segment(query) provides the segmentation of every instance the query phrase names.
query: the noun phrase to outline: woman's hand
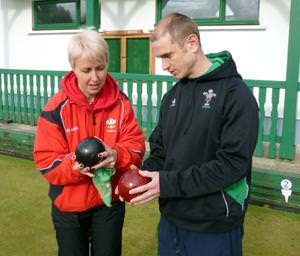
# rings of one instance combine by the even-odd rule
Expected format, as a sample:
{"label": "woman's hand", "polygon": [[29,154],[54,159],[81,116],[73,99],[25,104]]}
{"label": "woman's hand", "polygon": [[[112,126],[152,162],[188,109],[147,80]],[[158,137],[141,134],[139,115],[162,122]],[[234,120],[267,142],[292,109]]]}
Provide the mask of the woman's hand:
{"label": "woman's hand", "polygon": [[105,151],[99,154],[99,156],[101,159],[100,163],[97,164],[92,167],[92,169],[97,169],[101,167],[112,168],[114,168],[117,160],[117,152],[116,150],[111,148],[108,146],[102,141],[103,144],[105,148]]}
{"label": "woman's hand", "polygon": [[91,172],[91,168],[89,167],[84,167],[83,164],[78,163],[76,160],[76,156],[75,153],[72,157],[72,159],[74,162],[74,164],[72,168],[77,171],[78,171],[82,174],[92,178],[93,176],[94,178],[94,174]]}

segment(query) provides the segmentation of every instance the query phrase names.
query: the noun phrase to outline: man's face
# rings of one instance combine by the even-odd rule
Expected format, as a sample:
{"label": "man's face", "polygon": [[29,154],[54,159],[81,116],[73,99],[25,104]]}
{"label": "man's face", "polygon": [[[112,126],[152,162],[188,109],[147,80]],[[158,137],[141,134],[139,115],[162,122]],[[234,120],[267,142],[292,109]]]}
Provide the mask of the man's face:
{"label": "man's face", "polygon": [[189,46],[189,42],[187,40],[182,47],[176,42],[172,42],[169,34],[167,33],[152,43],[152,48],[155,56],[161,58],[162,62],[162,68],[167,71],[174,76],[178,80],[186,77],[188,78],[193,76],[193,72],[195,63],[195,56]]}
{"label": "man's face", "polygon": [[83,93],[86,97],[89,102],[92,102],[103,87],[104,85],[107,73],[107,63],[94,60],[92,60],[84,54],[76,60],[73,70],[77,78],[78,82],[78,87]]}

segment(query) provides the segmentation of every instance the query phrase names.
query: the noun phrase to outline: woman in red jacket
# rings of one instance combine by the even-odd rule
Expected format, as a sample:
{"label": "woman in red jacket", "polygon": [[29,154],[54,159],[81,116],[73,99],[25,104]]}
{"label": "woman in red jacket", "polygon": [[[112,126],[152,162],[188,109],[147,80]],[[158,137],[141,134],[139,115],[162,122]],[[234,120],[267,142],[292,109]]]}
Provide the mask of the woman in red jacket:
{"label": "woman in red jacket", "polygon": [[[93,170],[101,167],[106,168],[113,168],[115,172],[111,182],[112,191],[114,191],[118,181],[123,172],[129,169],[131,164],[140,165],[145,151],[144,136],[139,126],[129,100],[120,90],[114,79],[107,73],[108,61],[108,48],[106,43],[99,33],[87,29],[72,38],[68,49],[69,59],[72,69],[63,79],[61,83],[61,90],[50,99],[43,110],[38,122],[34,150],[34,160],[37,167],[50,184],[49,195],[52,200],[52,218],[55,228],[60,256],[88,256],[90,247],[92,255],[102,256],[106,255],[115,256],[121,255],[122,229],[125,211],[124,203],[120,202],[115,194],[111,195],[111,207],[107,207],[93,182]],[[84,167],[76,161],[75,152],[77,145],[86,137],[98,137],[104,144],[105,150],[101,155],[102,161],[92,168]]]}

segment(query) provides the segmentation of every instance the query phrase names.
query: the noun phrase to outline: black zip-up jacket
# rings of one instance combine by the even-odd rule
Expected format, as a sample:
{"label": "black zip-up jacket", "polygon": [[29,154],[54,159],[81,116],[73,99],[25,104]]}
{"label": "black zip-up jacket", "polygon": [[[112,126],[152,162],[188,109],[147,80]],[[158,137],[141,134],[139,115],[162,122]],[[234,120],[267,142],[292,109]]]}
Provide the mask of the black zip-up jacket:
{"label": "black zip-up jacket", "polygon": [[162,216],[181,228],[202,232],[225,232],[242,226],[248,199],[252,164],[252,157],[256,143],[258,131],[258,106],[253,95],[237,72],[235,64],[230,54],[226,51],[209,57],[223,58],[224,63],[214,70],[198,78],[180,80],[164,97],[161,105],[159,121],[150,138],[150,155],[143,165],[143,170],[159,171],[160,185],[160,192],[159,205]]}

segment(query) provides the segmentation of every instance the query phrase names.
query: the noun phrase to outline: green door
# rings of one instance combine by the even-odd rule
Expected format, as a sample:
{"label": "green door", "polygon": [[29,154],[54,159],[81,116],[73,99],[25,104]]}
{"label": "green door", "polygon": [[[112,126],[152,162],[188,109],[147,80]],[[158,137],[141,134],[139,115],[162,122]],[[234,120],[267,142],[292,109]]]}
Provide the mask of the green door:
{"label": "green door", "polygon": [[109,64],[108,71],[111,72],[116,72],[120,73],[121,71],[121,39],[119,38],[106,38],[106,41],[108,45],[109,49]]}
{"label": "green door", "polygon": [[126,44],[126,73],[134,73],[149,74],[149,38],[128,38]]}

